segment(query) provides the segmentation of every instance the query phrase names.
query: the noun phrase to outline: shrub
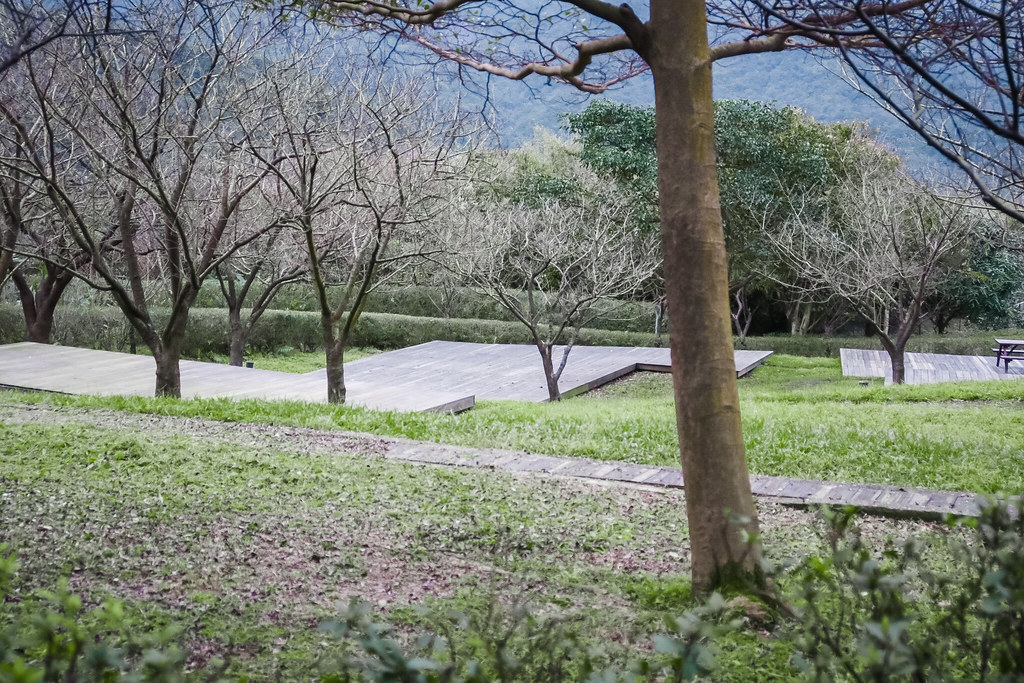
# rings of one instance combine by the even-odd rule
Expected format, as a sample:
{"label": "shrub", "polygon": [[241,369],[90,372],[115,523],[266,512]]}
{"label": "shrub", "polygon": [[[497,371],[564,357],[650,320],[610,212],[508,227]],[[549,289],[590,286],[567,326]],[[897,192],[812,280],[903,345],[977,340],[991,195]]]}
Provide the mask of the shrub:
{"label": "shrub", "polygon": [[321,678],[324,682],[375,681],[382,683],[444,683],[580,682],[635,683],[642,681],[687,681],[713,670],[713,660],[709,644],[714,635],[737,628],[739,621],[727,622],[728,611],[721,595],[713,594],[707,604],[687,611],[681,618],[666,617],[666,632],[654,637],[654,653],[626,666],[612,665],[600,646],[588,646],[579,628],[570,621],[556,617],[540,617],[519,606],[504,609],[495,600],[482,615],[469,615],[451,610],[438,624],[439,634],[424,634],[408,650],[390,636],[388,627],[373,622],[365,603],[353,600],[342,620],[321,625],[321,629],[342,640],[354,642],[361,655],[344,654],[328,667],[333,672]]}
{"label": "shrub", "polygon": [[[485,319],[440,318],[369,312],[362,315],[349,342],[350,347],[400,348],[435,340],[522,344],[531,343],[527,330],[520,323]],[[58,308],[53,333],[53,342],[64,345],[120,351],[128,349],[132,336],[130,329],[119,309],[107,306],[85,308]],[[323,346],[318,315],[312,312],[271,310],[264,314],[250,336],[249,350],[271,354],[284,346],[310,351]],[[779,336],[748,337],[742,348],[773,351],[783,354],[814,357],[838,357],[840,348],[881,349],[877,339],[859,336],[825,338],[817,336]],[[228,324],[226,310],[196,308],[191,311],[184,349],[185,357],[204,358],[228,354]],[[907,351],[976,355],[989,355],[994,336],[1016,338],[1022,335],[1021,329],[967,334],[921,335],[911,338]],[[578,341],[580,345],[609,346],[668,346],[668,335],[586,328],[582,330]],[[13,343],[26,339],[20,308],[13,305],[0,306],[0,343]],[[156,311],[158,321],[163,313]]]}
{"label": "shrub", "polygon": [[[410,285],[379,287],[367,297],[363,311],[369,313],[386,313],[419,317],[493,320],[510,322],[515,319],[506,309],[481,292],[467,287],[460,287],[449,293],[436,286]],[[652,303],[623,301],[598,303],[601,312],[590,326],[599,329],[618,331],[653,333],[653,319],[654,309]],[[305,283],[292,283],[282,287],[273,300],[272,310],[317,312],[319,306],[311,286]],[[196,308],[221,309],[225,304],[217,282],[211,279],[205,282],[195,303]],[[100,302],[113,304],[107,298],[87,297],[90,290],[84,285],[76,284],[71,289],[73,294],[68,301],[81,301],[89,305]],[[153,288],[158,297],[163,297],[161,288]],[[153,305],[168,305],[157,298]]]}
{"label": "shrub", "polygon": [[[598,681],[630,683],[647,680],[688,680],[711,670],[710,637],[737,624],[721,625],[725,602],[716,593],[707,605],[690,611],[679,618],[666,619],[667,633],[655,637],[655,656],[646,656],[628,667],[614,667],[601,649],[589,646],[571,619],[537,616],[520,607],[505,610],[495,599],[481,615],[468,615],[450,610],[445,617],[431,616],[441,632],[421,635],[408,649],[392,637],[388,627],[374,621],[366,603],[354,599],[342,619],[320,625],[320,630],[357,647],[341,649],[335,658],[322,661],[322,682],[375,681],[381,683],[454,683]],[[69,593],[65,580],[56,592],[44,592],[27,608],[7,599],[17,565],[16,557],[0,544],[0,668],[0,681],[15,683],[140,680],[156,683],[175,683],[186,680],[184,652],[173,643],[178,632],[124,634],[124,607],[114,599],[87,613],[79,596]],[[189,680],[220,680],[226,666],[223,662],[189,674]]]}
{"label": "shrub", "polygon": [[1024,505],[1019,501],[1008,507],[1005,500],[988,505],[977,519],[950,520],[951,525],[968,529],[967,537],[952,541],[955,561],[948,569],[931,567],[921,545],[912,540],[900,548],[890,548],[879,558],[863,544],[853,522],[855,513],[852,507],[826,514],[831,554],[805,558],[794,571],[803,605],[796,643],[800,653],[797,663],[813,680],[843,679],[880,681],[943,680],[1021,680],[1024,672]]}
{"label": "shrub", "polygon": [[32,599],[31,605],[15,613],[17,601],[9,595],[18,562],[4,544],[0,546],[0,681],[14,683],[77,681],[145,680],[160,683],[184,681],[184,654],[174,643],[177,633],[173,631],[146,634],[137,638],[122,633],[124,613],[122,604],[114,600],[105,601],[100,607],[86,612],[80,597],[69,592],[65,579],[55,591],[42,591]]}

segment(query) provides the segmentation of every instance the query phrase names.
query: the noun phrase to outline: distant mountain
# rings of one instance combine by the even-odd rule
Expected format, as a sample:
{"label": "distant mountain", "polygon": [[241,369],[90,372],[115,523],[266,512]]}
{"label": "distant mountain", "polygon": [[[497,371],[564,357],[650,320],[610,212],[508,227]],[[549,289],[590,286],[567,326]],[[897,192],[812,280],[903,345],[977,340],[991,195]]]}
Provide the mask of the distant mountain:
{"label": "distant mountain", "polygon": [[[796,106],[820,121],[829,122],[860,120],[867,122],[882,142],[905,158],[912,168],[923,171],[942,163],[942,159],[900,122],[829,69],[826,59],[820,60],[804,52],[791,51],[782,53],[747,55],[716,63],[714,74],[714,95],[716,99],[747,99]],[[560,83],[547,83],[541,79],[514,82],[493,77],[489,82],[491,103],[496,111],[498,129],[503,145],[514,146],[532,138],[535,126],[556,130],[560,127],[558,114],[583,110],[589,98]],[[600,97],[637,105],[653,105],[653,84],[649,76],[641,76]],[[838,62],[832,62],[832,68],[838,69]]]}

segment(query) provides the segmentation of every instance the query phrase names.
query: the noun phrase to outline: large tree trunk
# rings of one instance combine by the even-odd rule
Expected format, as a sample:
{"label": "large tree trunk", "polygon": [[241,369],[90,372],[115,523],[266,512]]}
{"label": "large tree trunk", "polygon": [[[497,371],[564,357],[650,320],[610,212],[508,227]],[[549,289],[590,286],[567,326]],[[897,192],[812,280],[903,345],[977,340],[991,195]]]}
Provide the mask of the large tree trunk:
{"label": "large tree trunk", "polygon": [[903,384],[905,381],[905,348],[895,348],[889,352],[892,370],[892,382],[895,384]]}
{"label": "large tree trunk", "polygon": [[907,323],[902,324],[895,338],[891,337],[873,322],[869,322],[865,325],[877,335],[882,346],[889,356],[891,365],[891,379],[894,384],[903,384],[905,380],[905,349],[913,324]]}
{"label": "large tree trunk", "polygon": [[157,345],[149,344],[157,363],[156,384],[156,396],[181,398],[181,388],[179,363],[187,327],[190,309],[198,293],[190,287],[178,295],[173,305],[170,317]]}
{"label": "large tree trunk", "polygon": [[893,384],[903,384],[905,381],[905,343],[901,343],[897,340],[893,341],[886,336],[879,334],[883,347],[889,356],[891,365],[891,380]]}
{"label": "large tree trunk", "polygon": [[725,582],[757,577],[760,550],[750,540],[757,537],[758,525],[744,453],[731,329],[727,263],[721,217],[714,150],[711,74],[703,0],[652,0],[652,38],[648,56],[655,82],[659,189],[674,390],[692,557],[693,587],[700,592]]}
{"label": "large tree trunk", "polygon": [[180,347],[172,346],[153,351],[156,364],[156,377],[155,396],[160,397],[166,397],[181,398],[180,369]]}

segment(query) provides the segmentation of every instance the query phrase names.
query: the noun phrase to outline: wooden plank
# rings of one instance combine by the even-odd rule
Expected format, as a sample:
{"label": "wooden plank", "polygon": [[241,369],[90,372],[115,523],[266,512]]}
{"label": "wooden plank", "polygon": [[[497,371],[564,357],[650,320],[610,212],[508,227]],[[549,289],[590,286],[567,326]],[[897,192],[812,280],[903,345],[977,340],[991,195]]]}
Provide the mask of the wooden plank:
{"label": "wooden plank", "polygon": [[[110,395],[151,396],[155,389],[155,362],[150,356],[27,343],[0,346],[0,384],[23,389],[71,393]],[[191,361],[181,361],[182,397],[227,398],[260,398],[270,400],[298,400],[310,402],[326,402],[325,378]],[[386,410],[411,411],[459,411],[473,406],[476,402],[472,394],[458,394],[431,387],[416,390],[407,386],[393,387],[384,382],[356,380],[347,384],[349,402],[354,405]]]}
{"label": "wooden plank", "polygon": [[[932,354],[906,353],[907,370],[905,380],[909,384],[923,384],[943,382],[1019,379],[1024,377],[1024,364],[1016,371],[1011,367],[1009,374],[994,367],[994,357],[986,356],[966,356],[950,354]],[[891,367],[888,356],[884,351],[853,349],[840,349],[843,376],[852,377],[885,377],[887,382],[891,376]]]}

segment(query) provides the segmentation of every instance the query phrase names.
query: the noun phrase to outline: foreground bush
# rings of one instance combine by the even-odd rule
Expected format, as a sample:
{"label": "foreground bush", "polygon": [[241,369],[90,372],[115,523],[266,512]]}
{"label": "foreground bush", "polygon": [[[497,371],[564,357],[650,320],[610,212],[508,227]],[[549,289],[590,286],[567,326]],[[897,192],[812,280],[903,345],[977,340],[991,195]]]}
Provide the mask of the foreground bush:
{"label": "foreground bush", "polygon": [[855,512],[852,508],[826,513],[827,535],[832,547],[830,556],[805,558],[794,571],[802,606],[797,634],[798,664],[812,680],[889,681],[1023,680],[1024,669],[1024,503],[1020,501],[1009,507],[1004,502],[991,505],[976,519],[968,518],[949,522],[970,532],[954,546],[955,560],[951,567],[930,567],[927,546],[911,539],[901,548],[890,548],[879,557],[862,543],[854,523]]}

